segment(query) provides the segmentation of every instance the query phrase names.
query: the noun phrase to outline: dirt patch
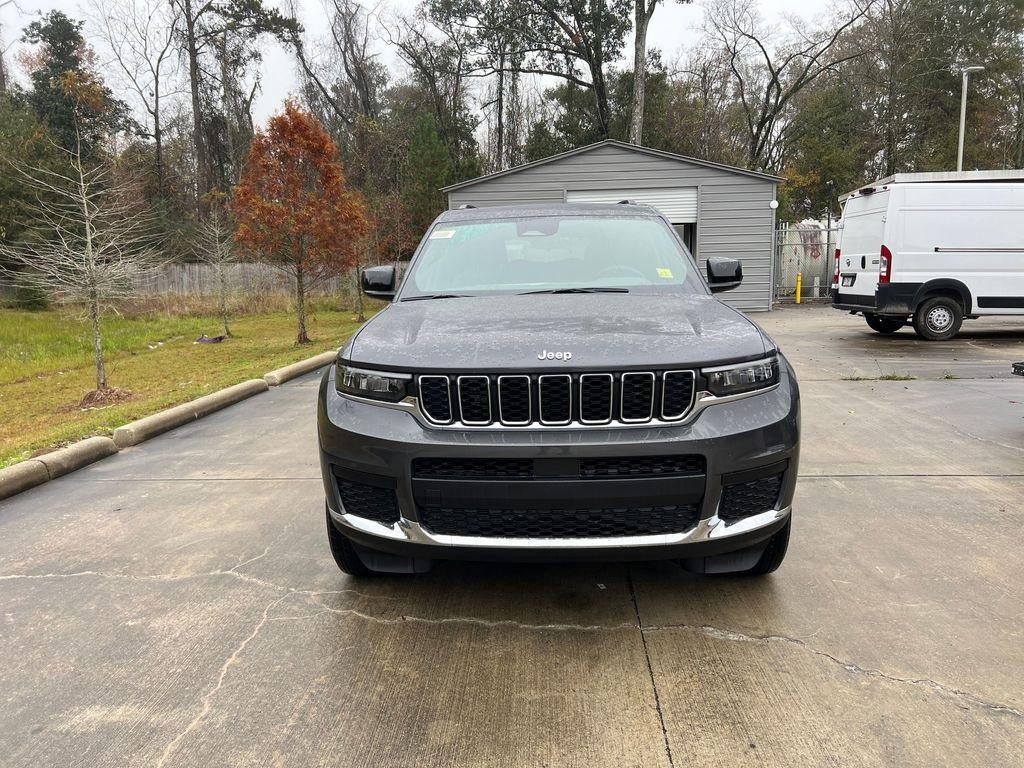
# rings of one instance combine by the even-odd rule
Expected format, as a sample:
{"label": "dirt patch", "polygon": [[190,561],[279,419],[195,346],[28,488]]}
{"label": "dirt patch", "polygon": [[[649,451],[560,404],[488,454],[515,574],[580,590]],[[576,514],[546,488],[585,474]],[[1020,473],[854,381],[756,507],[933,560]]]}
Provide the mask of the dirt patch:
{"label": "dirt patch", "polygon": [[77,410],[100,409],[131,400],[134,396],[131,391],[115,387],[88,391],[78,403],[62,406],[59,410],[63,412],[69,412]]}

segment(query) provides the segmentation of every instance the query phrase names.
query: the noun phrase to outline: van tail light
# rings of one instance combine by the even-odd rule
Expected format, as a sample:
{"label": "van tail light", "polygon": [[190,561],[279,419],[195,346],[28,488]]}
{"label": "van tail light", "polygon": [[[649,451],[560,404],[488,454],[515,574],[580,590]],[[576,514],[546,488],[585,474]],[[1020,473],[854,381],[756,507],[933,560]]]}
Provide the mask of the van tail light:
{"label": "van tail light", "polygon": [[834,252],[834,262],[833,287],[837,287],[840,280],[840,260],[841,252],[839,248],[836,248]]}
{"label": "van tail light", "polygon": [[883,244],[880,251],[879,280],[879,284],[887,284],[890,282],[892,267],[892,252]]}

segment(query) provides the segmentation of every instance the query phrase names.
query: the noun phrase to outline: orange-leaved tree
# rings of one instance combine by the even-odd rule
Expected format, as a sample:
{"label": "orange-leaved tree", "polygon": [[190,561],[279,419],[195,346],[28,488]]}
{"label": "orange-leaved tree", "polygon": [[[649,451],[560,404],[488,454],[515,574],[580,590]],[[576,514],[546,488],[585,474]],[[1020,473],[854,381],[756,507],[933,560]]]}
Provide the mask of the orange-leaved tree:
{"label": "orange-leaved tree", "polygon": [[306,328],[305,301],[307,291],[324,280],[354,266],[368,224],[361,195],[348,188],[335,144],[317,119],[286,100],[283,112],[271,117],[266,129],[257,132],[253,139],[242,177],[235,189],[231,207],[237,223],[235,241],[260,259],[281,269],[294,280],[297,321],[297,341],[301,344],[309,341]]}

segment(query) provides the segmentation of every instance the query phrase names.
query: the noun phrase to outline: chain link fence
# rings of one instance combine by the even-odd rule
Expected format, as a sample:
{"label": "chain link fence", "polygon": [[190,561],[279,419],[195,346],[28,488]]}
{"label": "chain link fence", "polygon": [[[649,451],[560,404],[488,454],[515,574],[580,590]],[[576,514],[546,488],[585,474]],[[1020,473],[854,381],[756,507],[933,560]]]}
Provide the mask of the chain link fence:
{"label": "chain link fence", "polygon": [[835,262],[835,252],[839,229],[835,220],[816,221],[805,220],[797,223],[780,223],[775,231],[773,296],[777,302],[794,301],[798,272],[802,278],[801,300],[828,299]]}

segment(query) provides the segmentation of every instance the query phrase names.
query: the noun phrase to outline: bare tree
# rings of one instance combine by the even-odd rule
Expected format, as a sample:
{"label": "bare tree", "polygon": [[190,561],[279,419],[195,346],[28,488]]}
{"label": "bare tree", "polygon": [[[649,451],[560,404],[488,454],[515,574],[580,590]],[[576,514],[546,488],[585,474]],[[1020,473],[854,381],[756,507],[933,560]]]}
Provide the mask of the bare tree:
{"label": "bare tree", "polygon": [[35,192],[36,198],[29,212],[33,221],[32,231],[20,243],[9,245],[0,243],[0,258],[13,266],[3,271],[18,276],[23,283],[46,292],[58,302],[84,306],[90,324],[96,376],[96,394],[102,396],[108,388],[104,354],[101,319],[115,301],[132,296],[136,290],[136,279],[160,264],[158,252],[152,245],[152,234],[146,209],[140,206],[137,188],[131,182],[118,179],[109,166],[88,167],[83,160],[81,136],[76,129],[76,140],[70,151],[53,143],[54,149],[67,155],[67,169],[58,171],[48,167],[13,164],[14,169]]}
{"label": "bare tree", "polygon": [[396,47],[398,56],[409,66],[414,76],[430,97],[437,126],[442,139],[449,148],[457,151],[461,140],[459,123],[464,116],[463,109],[469,86],[467,82],[474,43],[471,33],[467,29],[451,20],[427,19],[424,13],[418,12],[414,17],[398,16],[390,29],[386,30],[388,41]]}
{"label": "bare tree", "polygon": [[8,78],[4,56],[7,50],[2,44],[2,39],[0,39],[0,97],[7,92],[7,84]]}
{"label": "bare tree", "polygon": [[516,0],[499,4],[500,10],[495,12],[493,0],[465,0],[431,12],[431,18],[437,26],[461,30],[460,37],[467,38],[474,45],[481,43],[491,50],[486,63],[475,67],[474,76],[486,76],[507,69],[522,74],[550,76],[593,93],[595,126],[602,136],[610,136],[612,117],[607,68],[618,58],[630,25],[629,12],[636,0]]}
{"label": "bare tree", "polygon": [[109,48],[127,86],[136,94],[148,117],[154,144],[154,163],[159,194],[163,195],[165,188],[165,166],[163,156],[163,137],[162,100],[167,97],[166,84],[175,63],[174,45],[181,18],[180,6],[162,0],[122,0],[116,3],[111,0],[91,0],[91,14],[101,36]]}
{"label": "bare tree", "polygon": [[[187,67],[192,116],[192,138],[196,160],[196,195],[197,211],[202,218],[208,210],[210,196],[216,187],[215,147],[211,139],[216,130],[211,124],[212,101],[210,97],[211,84],[224,78],[225,33],[230,33],[232,44],[241,49],[232,52],[235,65],[241,67],[260,58],[256,42],[260,35],[272,34],[284,40],[296,36],[299,28],[295,19],[284,15],[277,9],[264,7],[262,0],[168,0],[180,16],[178,39],[179,52]],[[222,45],[219,59],[214,49],[214,70],[210,69],[209,52],[219,41]],[[251,105],[258,83],[248,100]]]}
{"label": "bare tree", "polygon": [[[636,145],[642,144],[647,63],[647,47],[646,43],[649,26],[660,0],[634,0],[634,79],[631,118],[629,133],[629,142]],[[677,0],[683,4],[688,4],[693,0]]]}
{"label": "bare tree", "polygon": [[218,293],[218,309],[225,337],[232,336],[229,324],[229,305],[231,286],[228,274],[228,266],[237,263],[237,256],[232,233],[233,229],[226,213],[221,206],[212,208],[207,218],[199,222],[194,250],[196,257],[202,262],[212,266],[215,274]]}
{"label": "bare tree", "polygon": [[[8,90],[8,75],[5,62],[5,55],[7,51],[13,43],[5,47],[3,44],[2,36],[0,36],[0,95],[3,95]],[[0,0],[0,11],[9,5],[19,10],[15,0]],[[2,25],[0,25],[0,31],[2,31]]]}
{"label": "bare tree", "polygon": [[[320,55],[315,58],[307,48],[305,41],[298,34],[285,42],[291,43],[307,87],[331,114],[332,122],[337,121],[350,130],[360,115],[375,120],[380,116],[381,91],[387,80],[387,70],[372,49],[375,38],[370,25],[370,14],[355,0],[323,0],[324,9],[330,21],[328,30],[330,36]],[[296,11],[292,2],[291,12],[294,17]]]}
{"label": "bare tree", "polygon": [[634,0],[634,65],[633,74],[634,78],[631,119],[629,133],[629,142],[636,145],[642,144],[643,125],[647,61],[647,50],[646,41],[649,25],[658,4],[659,0]]}
{"label": "bare tree", "polygon": [[874,0],[856,0],[845,14],[819,29],[793,29],[787,41],[777,44],[771,40],[779,33],[763,25],[757,13],[755,0],[716,0],[706,8],[707,33],[724,49],[738,98],[743,108],[748,146],[746,162],[750,168],[769,168],[775,165],[781,149],[778,138],[792,98],[826,72],[833,71],[843,63],[862,55],[863,51],[839,52],[838,45],[844,34],[864,17]]}

